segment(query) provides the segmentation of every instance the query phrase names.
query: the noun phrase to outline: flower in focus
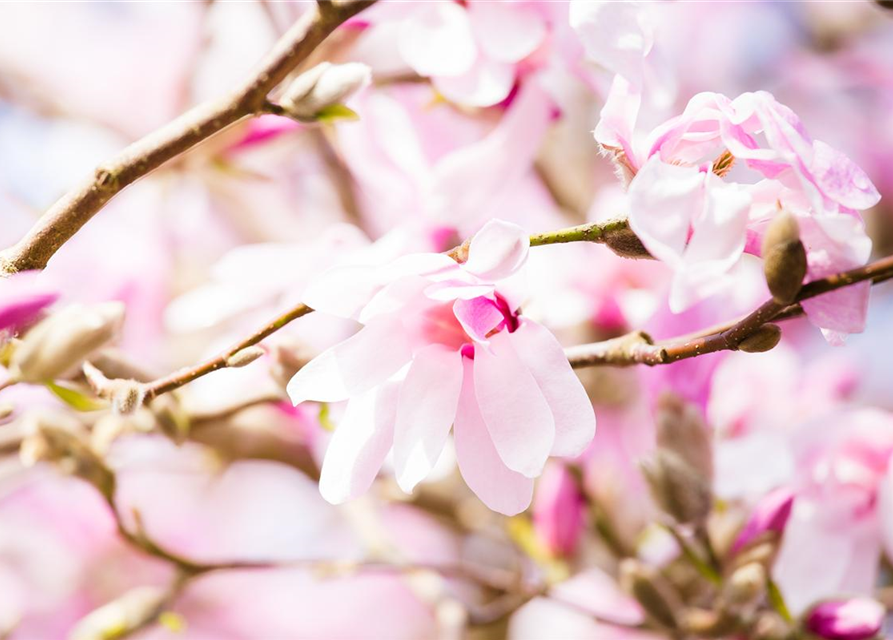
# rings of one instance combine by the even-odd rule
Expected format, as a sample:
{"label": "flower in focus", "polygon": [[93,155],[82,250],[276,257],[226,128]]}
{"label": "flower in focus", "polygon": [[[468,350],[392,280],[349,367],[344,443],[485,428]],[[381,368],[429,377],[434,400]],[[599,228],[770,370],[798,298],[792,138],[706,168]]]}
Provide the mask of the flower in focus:
{"label": "flower in focus", "polygon": [[439,457],[452,425],[459,468],[470,488],[492,509],[507,514],[519,513],[530,504],[534,480],[550,455],[571,456],[579,454],[594,436],[595,420],[590,401],[553,334],[517,311],[516,276],[527,258],[529,240],[520,227],[497,220],[487,223],[471,241],[466,264],[459,265],[444,254],[411,254],[379,268],[347,267],[330,270],[305,292],[304,301],[321,312],[357,319],[364,326],[356,335],[326,351],[302,368],[287,386],[294,404],[309,400],[328,402],[350,400],[332,439],[321,471],[320,490],[326,499],[336,504],[355,497],[367,490],[392,447],[397,483],[408,493],[430,472]]}
{"label": "flower in focus", "polygon": [[880,632],[885,613],[884,607],[876,601],[868,598],[855,598],[847,600],[837,600],[820,603],[811,610],[807,616],[805,623],[806,628],[811,632],[823,638],[831,640],[867,640],[875,637]]}
{"label": "flower in focus", "polygon": [[[858,212],[876,205],[880,196],[865,173],[843,154],[810,137],[796,115],[767,92],[746,93],[733,100],[715,92],[694,95],[681,115],[671,118],[642,138],[633,135],[640,98],[623,83],[614,84],[595,134],[597,141],[612,155],[628,180],[629,224],[652,255],[671,266],[675,272],[669,307],[678,313],[731,284],[733,271],[745,253],[760,255],[760,242],[769,222],[783,210],[796,216],[807,255],[809,281],[866,263],[872,246]],[[860,285],[804,302],[807,315],[834,343],[847,333],[863,330],[869,286]]]}

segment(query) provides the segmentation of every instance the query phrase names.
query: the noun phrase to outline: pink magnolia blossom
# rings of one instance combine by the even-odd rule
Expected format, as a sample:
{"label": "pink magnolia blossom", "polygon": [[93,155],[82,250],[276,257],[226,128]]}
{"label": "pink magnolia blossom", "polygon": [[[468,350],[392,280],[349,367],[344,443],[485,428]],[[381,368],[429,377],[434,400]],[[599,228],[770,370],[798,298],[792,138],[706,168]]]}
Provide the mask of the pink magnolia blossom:
{"label": "pink magnolia blossom", "polygon": [[[640,98],[625,79],[617,77],[594,136],[603,147],[612,152],[628,179],[629,224],[652,255],[671,266],[675,272],[669,307],[677,313],[733,283],[732,273],[746,252],[758,255],[760,240],[768,221],[783,208],[798,216],[808,257],[810,280],[866,263],[871,245],[857,212],[875,205],[880,197],[868,177],[847,156],[810,137],[796,115],[766,92],[746,93],[733,100],[720,94],[704,93],[694,96],[682,114],[665,122],[643,138],[633,135]],[[831,341],[863,328],[869,287],[863,285],[812,300],[804,305],[810,319],[824,330]],[[728,155],[746,165],[719,170],[716,163]]]}
{"label": "pink magnolia blossom", "polygon": [[519,314],[513,279],[527,258],[529,241],[522,228],[500,221],[491,221],[472,239],[467,262],[461,266],[442,254],[413,254],[376,269],[360,267],[332,269],[306,291],[304,301],[321,312],[357,319],[365,327],[351,338],[327,350],[301,369],[287,386],[294,404],[310,399],[326,402],[350,400],[332,439],[321,471],[320,490],[326,499],[337,504],[366,492],[391,448],[397,481],[407,493],[432,470],[453,424],[457,464],[468,485],[491,509],[508,514],[519,513],[530,504],[534,477],[540,474],[549,455],[577,456],[594,436],[595,420],[590,402],[556,339],[542,326]]}
{"label": "pink magnolia blossom", "polygon": [[743,548],[750,542],[766,532],[774,532],[779,534],[783,532],[791,513],[795,497],[795,493],[788,488],[781,488],[771,492],[762,498],[755,506],[747,522],[739,533],[732,546],[733,553]]}
{"label": "pink magnolia blossom", "polygon": [[885,614],[885,608],[877,601],[867,598],[855,598],[846,600],[836,600],[824,602],[813,608],[806,617],[805,625],[806,629],[822,638],[833,640],[868,640],[875,637],[880,632]]}

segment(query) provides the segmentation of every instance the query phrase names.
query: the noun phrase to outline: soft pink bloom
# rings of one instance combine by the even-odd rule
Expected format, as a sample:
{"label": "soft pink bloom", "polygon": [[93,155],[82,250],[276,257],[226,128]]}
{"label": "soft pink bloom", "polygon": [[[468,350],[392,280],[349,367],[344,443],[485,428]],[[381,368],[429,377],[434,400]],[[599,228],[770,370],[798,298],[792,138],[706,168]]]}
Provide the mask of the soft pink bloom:
{"label": "soft pink bloom", "polygon": [[878,602],[868,598],[856,598],[847,600],[836,600],[824,602],[813,608],[806,617],[805,625],[806,629],[822,638],[833,640],[867,640],[875,637],[880,632],[885,614],[885,608]]}
{"label": "soft pink bloom", "polygon": [[[702,93],[693,97],[682,114],[670,119],[644,137],[633,135],[641,97],[618,75],[594,135],[601,145],[612,152],[628,178],[629,224],[652,254],[672,267],[675,273],[670,298],[670,309],[679,312],[735,282],[732,272],[746,252],[759,255],[760,238],[769,220],[783,208],[798,216],[808,255],[810,280],[866,263],[871,246],[857,211],[871,207],[881,198],[867,176],[847,156],[810,137],[796,115],[766,92],[746,93],[733,100],[716,93]],[[806,302],[807,315],[835,342],[845,333],[860,331],[864,326],[868,286],[862,285]],[[727,151],[741,164],[722,177],[713,172],[714,164]]]}
{"label": "soft pink bloom", "polygon": [[764,533],[769,531],[781,534],[784,530],[791,513],[795,497],[795,493],[788,488],[781,488],[771,492],[762,498],[754,507],[748,520],[738,535],[732,547],[733,553],[744,547],[750,542]]}
{"label": "soft pink bloom", "polygon": [[537,485],[533,506],[533,520],[535,528],[551,553],[561,556],[572,556],[575,552],[583,531],[585,503],[578,484],[566,466],[557,464],[547,466]]}
{"label": "soft pink bloom", "polygon": [[47,287],[43,278],[36,272],[23,272],[5,279],[0,278],[0,332],[7,331],[13,332],[35,319],[38,313],[57,299],[59,295]]}
{"label": "soft pink bloom", "polygon": [[491,221],[473,239],[466,264],[459,265],[443,254],[412,254],[379,268],[351,267],[330,270],[305,292],[304,301],[321,312],[356,319],[365,326],[357,334],[317,356],[294,376],[287,389],[294,404],[310,399],[326,402],[350,400],[332,439],[322,470],[320,489],[326,499],[337,504],[366,492],[391,448],[398,484],[408,493],[433,469],[453,424],[458,465],[468,485],[491,509],[512,515],[525,509],[531,501],[534,477],[539,475],[549,455],[578,455],[593,437],[595,422],[591,405],[556,339],[540,325],[519,314],[513,279],[527,258],[529,239],[521,228],[501,221]]}

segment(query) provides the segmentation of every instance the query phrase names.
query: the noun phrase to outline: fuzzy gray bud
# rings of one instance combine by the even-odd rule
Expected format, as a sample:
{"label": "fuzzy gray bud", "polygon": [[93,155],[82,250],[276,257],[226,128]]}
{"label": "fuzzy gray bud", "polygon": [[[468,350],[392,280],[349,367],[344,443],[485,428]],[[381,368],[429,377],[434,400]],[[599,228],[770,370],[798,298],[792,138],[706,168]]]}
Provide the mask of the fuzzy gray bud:
{"label": "fuzzy gray bud", "polygon": [[663,579],[658,570],[633,559],[626,559],[621,562],[619,570],[621,587],[640,604],[649,617],[662,626],[671,629],[676,629],[678,625],[676,614],[681,608],[682,603],[679,595],[667,581]]}
{"label": "fuzzy gray bud", "polygon": [[773,324],[764,324],[751,334],[738,343],[737,348],[741,351],[749,353],[759,353],[768,351],[774,348],[780,341],[782,333],[780,326]]}
{"label": "fuzzy gray bud", "polygon": [[658,449],[653,455],[641,462],[642,472],[650,487],[652,496],[659,507],[680,523],[689,523],[702,522],[709,513],[712,505],[712,494],[709,480],[691,466],[677,454],[664,449]]}
{"label": "fuzzy gray bud", "polygon": [[763,268],[767,284],[776,302],[780,304],[789,304],[794,301],[801,288],[807,269],[807,258],[805,249],[800,239],[799,226],[795,216],[787,212],[783,212],[774,218],[767,228],[762,243]]}
{"label": "fuzzy gray bud", "polygon": [[671,451],[676,454],[707,479],[713,479],[713,463],[710,433],[697,407],[670,393],[665,393],[658,400],[655,418],[657,443],[659,447]]}
{"label": "fuzzy gray bud", "polygon": [[26,382],[43,382],[55,379],[79,364],[88,356],[114,339],[120,330],[124,316],[124,305],[118,302],[109,302],[90,306],[72,305],[63,309],[42,321],[27,333],[12,355],[10,369],[14,379]]}
{"label": "fuzzy gray bud", "polygon": [[359,63],[333,64],[329,62],[322,62],[301,74],[288,87],[278,102],[289,116],[302,121],[313,122],[324,109],[342,103],[355,92],[371,83],[371,69],[366,65]]}
{"label": "fuzzy gray bud", "polygon": [[261,347],[255,346],[251,346],[240,350],[230,356],[226,360],[226,366],[232,368],[237,368],[245,366],[253,362],[264,355],[265,351]]}

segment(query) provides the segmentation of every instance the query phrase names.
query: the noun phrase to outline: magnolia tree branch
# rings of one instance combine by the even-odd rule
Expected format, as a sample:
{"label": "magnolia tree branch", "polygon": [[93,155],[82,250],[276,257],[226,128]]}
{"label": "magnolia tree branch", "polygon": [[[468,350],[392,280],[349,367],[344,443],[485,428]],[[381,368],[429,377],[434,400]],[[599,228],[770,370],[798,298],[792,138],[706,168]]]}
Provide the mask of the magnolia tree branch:
{"label": "magnolia tree branch", "polygon": [[[655,344],[645,332],[637,331],[606,341],[570,347],[564,351],[573,367],[646,365],[650,366],[666,364],[723,350],[737,350],[741,342],[769,323],[803,315],[801,301],[863,281],[878,283],[893,277],[893,255],[864,266],[805,284],[793,304],[785,306],[770,300],[741,320],[711,328],[704,331]],[[211,372],[234,365],[240,353],[254,346],[291,322],[313,311],[308,305],[299,304],[221,354],[209,360],[146,384],[144,393],[146,401],[184,385]],[[594,223],[531,236],[531,246],[583,241],[609,244],[608,238],[623,238],[626,246],[631,246],[626,234],[632,234],[625,220],[613,220],[603,223]],[[450,251],[448,255],[460,262],[466,260],[470,239]]]}
{"label": "magnolia tree branch", "polygon": [[160,129],[131,144],[117,156],[99,166],[94,172],[52,206],[17,244],[0,253],[0,276],[31,269],[43,269],[55,252],[114,197],[129,185],[176,157],[240,120],[263,112],[267,96],[341,24],[372,4],[376,0],[350,0],[342,2],[327,2],[312,6],[276,44],[259,65],[254,75],[228,95],[196,106]]}
{"label": "magnolia tree branch", "polygon": [[766,302],[742,319],[732,323],[715,327],[699,333],[665,341],[655,344],[648,335],[640,331],[634,332],[609,341],[575,346],[564,350],[574,368],[604,365],[622,366],[641,364],[650,366],[671,363],[686,359],[724,350],[738,350],[743,341],[771,322],[789,319],[805,315],[800,302],[841,288],[866,281],[876,284],[893,278],[893,256],[889,256],[867,265],[810,282],[803,286],[794,303],[790,305],[781,305],[772,300]]}

